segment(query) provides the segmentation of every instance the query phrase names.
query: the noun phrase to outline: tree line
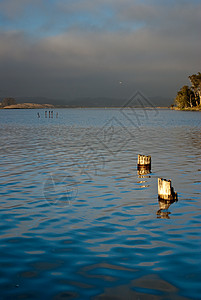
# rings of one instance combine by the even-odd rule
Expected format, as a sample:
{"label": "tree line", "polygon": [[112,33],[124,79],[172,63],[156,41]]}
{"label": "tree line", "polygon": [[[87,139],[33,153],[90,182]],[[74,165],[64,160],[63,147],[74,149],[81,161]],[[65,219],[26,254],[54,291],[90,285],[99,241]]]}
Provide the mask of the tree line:
{"label": "tree line", "polygon": [[182,109],[190,107],[195,107],[201,105],[201,74],[199,71],[198,74],[194,74],[188,77],[191,83],[191,86],[184,85],[177,93],[177,95],[175,99],[175,103],[179,109]]}
{"label": "tree line", "polygon": [[3,102],[0,102],[0,109],[2,106],[2,108],[7,106],[14,105],[16,104],[16,100],[14,98],[8,97],[9,98],[5,98],[1,101]]}

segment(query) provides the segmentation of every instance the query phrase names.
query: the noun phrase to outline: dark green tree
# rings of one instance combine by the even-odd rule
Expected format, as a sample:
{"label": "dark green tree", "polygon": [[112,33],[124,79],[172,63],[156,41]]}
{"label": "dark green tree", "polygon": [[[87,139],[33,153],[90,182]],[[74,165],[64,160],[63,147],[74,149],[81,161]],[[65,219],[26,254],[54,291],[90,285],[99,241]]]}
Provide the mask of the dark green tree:
{"label": "dark green tree", "polygon": [[192,106],[192,95],[193,97],[191,89],[186,85],[184,85],[177,94],[176,99],[175,97],[175,102],[178,107],[179,108],[181,109],[186,108]]}
{"label": "dark green tree", "polygon": [[15,105],[16,104],[16,100],[13,98],[9,98],[11,97],[7,98],[4,98],[2,102],[2,106],[5,107],[6,106]]}
{"label": "dark green tree", "polygon": [[201,104],[201,74],[199,71],[198,74],[194,74],[188,77],[189,78],[191,83],[191,87],[194,93],[195,97],[196,104],[199,105]]}

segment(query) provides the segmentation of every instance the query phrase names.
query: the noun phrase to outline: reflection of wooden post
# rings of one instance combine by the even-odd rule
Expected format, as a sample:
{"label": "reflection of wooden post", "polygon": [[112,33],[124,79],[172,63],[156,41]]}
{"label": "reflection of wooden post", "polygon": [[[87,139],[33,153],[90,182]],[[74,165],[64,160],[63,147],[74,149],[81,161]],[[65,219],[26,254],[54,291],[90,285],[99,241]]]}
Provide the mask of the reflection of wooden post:
{"label": "reflection of wooden post", "polygon": [[175,202],[175,201],[161,199],[159,201],[159,206],[160,210],[167,210],[170,206],[171,204]]}
{"label": "reflection of wooden post", "polygon": [[138,158],[138,162],[137,166],[138,172],[140,175],[145,174],[146,174],[150,173],[151,169],[151,156],[140,155],[139,153]]}
{"label": "reflection of wooden post", "polygon": [[171,180],[161,179],[163,178],[158,178],[158,197],[159,199],[170,200],[176,200],[177,198],[177,194],[178,193],[174,192],[174,188],[171,185]]}

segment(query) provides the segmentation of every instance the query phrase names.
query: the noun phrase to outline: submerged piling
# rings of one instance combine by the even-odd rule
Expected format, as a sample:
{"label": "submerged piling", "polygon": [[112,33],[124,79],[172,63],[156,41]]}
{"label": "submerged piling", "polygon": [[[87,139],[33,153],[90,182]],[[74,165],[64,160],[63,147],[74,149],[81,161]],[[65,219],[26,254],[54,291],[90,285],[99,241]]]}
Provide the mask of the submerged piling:
{"label": "submerged piling", "polygon": [[162,200],[166,200],[175,201],[177,200],[177,192],[174,191],[174,189],[171,184],[171,180],[167,180],[162,178],[158,178],[158,199]]}

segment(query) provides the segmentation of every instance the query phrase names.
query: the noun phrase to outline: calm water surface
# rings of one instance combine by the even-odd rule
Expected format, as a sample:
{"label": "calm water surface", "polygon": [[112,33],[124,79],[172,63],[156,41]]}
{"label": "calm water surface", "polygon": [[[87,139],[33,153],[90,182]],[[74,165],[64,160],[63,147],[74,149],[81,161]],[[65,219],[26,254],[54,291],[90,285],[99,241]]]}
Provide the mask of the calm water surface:
{"label": "calm water surface", "polygon": [[[201,299],[201,112],[182,112],[165,110],[97,109],[59,109],[54,111],[53,118],[45,118],[45,110],[40,110],[40,119],[36,110],[0,110],[0,283],[0,299],[7,299],[151,299]],[[160,214],[156,214],[159,208],[157,193],[157,177],[171,178],[173,186],[178,193],[178,200]],[[136,169],[138,153],[152,155],[152,173],[145,175],[138,174]]]}

